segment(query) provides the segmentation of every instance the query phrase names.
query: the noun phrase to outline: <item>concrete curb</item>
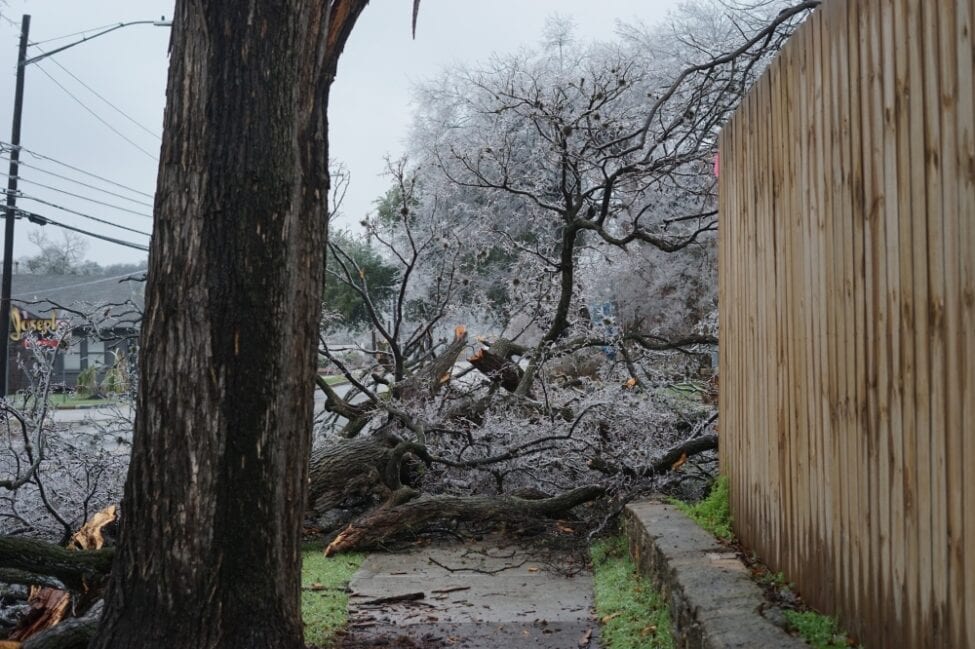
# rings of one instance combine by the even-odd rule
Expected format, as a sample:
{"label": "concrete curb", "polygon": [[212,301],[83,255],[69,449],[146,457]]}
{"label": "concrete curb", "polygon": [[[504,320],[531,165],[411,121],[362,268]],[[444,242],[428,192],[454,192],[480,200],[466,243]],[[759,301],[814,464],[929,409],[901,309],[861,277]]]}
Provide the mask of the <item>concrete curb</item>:
{"label": "concrete curb", "polygon": [[767,607],[761,588],[753,582],[745,565],[714,538],[673,506],[655,502],[637,502],[627,506],[622,517],[631,555],[641,573],[649,577],[669,603],[676,645],[683,649],[730,649],[761,648],[808,649],[808,645],[769,620],[782,615],[775,609],[761,613]]}

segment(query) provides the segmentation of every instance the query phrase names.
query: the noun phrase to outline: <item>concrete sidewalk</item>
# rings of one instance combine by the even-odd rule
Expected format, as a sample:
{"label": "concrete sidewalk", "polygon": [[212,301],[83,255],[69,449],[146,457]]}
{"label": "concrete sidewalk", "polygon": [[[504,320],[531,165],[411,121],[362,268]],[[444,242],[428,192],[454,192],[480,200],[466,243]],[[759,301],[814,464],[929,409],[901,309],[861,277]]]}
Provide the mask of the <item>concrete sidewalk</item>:
{"label": "concrete sidewalk", "polygon": [[[598,624],[593,620],[591,572],[564,555],[542,556],[524,547],[486,541],[475,544],[435,545],[398,554],[373,554],[368,557],[350,583],[350,630],[345,647],[367,646],[440,647],[462,649],[565,649],[598,647]],[[379,603],[370,601],[411,595],[417,599]]]}

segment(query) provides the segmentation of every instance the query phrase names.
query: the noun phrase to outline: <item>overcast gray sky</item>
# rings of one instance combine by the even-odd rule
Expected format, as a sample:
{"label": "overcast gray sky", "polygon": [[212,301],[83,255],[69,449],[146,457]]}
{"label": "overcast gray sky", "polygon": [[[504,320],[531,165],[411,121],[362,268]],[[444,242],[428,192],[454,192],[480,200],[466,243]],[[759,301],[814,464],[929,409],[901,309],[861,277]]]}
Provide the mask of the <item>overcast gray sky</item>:
{"label": "overcast gray sky", "polygon": [[[21,192],[46,202],[22,200],[19,206],[76,228],[142,245],[149,241],[144,234],[112,227],[59,208],[68,209],[146,233],[151,232],[151,195],[154,188],[166,83],[168,28],[137,24],[83,43],[27,68],[22,146],[47,158],[24,154],[21,159],[31,166],[21,168]],[[331,156],[348,166],[353,179],[343,209],[347,223],[357,223],[390,183],[383,175],[385,155],[400,155],[411,119],[411,84],[433,76],[447,64],[482,61],[494,52],[507,52],[539,41],[546,18],[555,13],[574,18],[580,38],[611,38],[618,20],[657,22],[678,0],[526,0],[424,0],[415,41],[410,36],[410,0],[373,0],[362,14],[341,61],[330,105]],[[31,13],[31,56],[98,32],[97,29],[57,41],[52,39],[100,26],[172,16],[173,0],[7,0],[0,26],[0,141],[9,143],[20,17]],[[139,261],[146,253],[90,238],[87,257],[103,264]],[[37,253],[26,233],[39,227],[18,219],[14,258]],[[50,225],[43,230],[59,240],[62,231]],[[8,164],[0,159],[3,187]],[[88,197],[100,203],[69,196],[65,191]]]}

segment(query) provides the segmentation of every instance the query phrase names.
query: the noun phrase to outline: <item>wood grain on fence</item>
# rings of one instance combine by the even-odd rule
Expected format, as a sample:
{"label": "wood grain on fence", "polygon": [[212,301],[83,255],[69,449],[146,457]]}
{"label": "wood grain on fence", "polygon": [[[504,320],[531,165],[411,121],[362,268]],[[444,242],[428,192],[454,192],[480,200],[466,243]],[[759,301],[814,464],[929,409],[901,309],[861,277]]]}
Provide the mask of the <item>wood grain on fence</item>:
{"label": "wood grain on fence", "polygon": [[778,56],[722,132],[720,189],[721,463],[731,482],[735,529],[745,545],[793,581],[809,604],[833,614],[868,647],[975,648],[975,549],[975,498],[975,49],[975,0],[826,0]]}

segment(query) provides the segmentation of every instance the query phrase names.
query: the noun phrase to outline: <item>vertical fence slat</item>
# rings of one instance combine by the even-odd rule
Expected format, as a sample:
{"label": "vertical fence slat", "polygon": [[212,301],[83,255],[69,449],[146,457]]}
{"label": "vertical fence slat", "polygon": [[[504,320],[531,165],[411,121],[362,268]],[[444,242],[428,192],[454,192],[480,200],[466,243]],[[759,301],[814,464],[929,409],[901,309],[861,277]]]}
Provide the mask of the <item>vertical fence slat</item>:
{"label": "vertical fence slat", "polygon": [[[847,524],[844,491],[841,486],[849,467],[843,444],[842,426],[844,378],[842,348],[846,340],[843,303],[844,257],[842,253],[844,246],[842,227],[845,219],[827,218],[825,224],[828,231],[828,252],[823,259],[827,274],[826,292],[828,321],[825,334],[828,354],[828,392],[826,399],[829,417],[828,455],[830,471],[829,486],[831,522],[829,543],[833,551],[845,545],[844,535]],[[840,51],[847,39],[833,38],[825,42],[823,65],[828,74],[828,101],[824,101],[824,114],[829,116],[829,137],[827,141],[829,174],[828,185],[830,215],[844,211],[843,188],[843,140],[848,134],[845,109],[840,110],[840,103],[845,94],[842,73],[847,64],[845,52]],[[844,590],[849,553],[842,552],[831,555],[831,585],[826,597],[836,600]],[[846,7],[832,4],[827,33],[846,31]]]}
{"label": "vertical fence slat", "polygon": [[[972,424],[975,420],[975,256],[971,251],[975,250],[975,126],[975,99],[970,81],[974,77],[975,41],[972,36],[975,12],[975,0],[959,3],[956,29],[958,89],[957,128],[959,163],[961,169],[958,198],[960,262],[961,328],[963,350],[960,354],[963,369],[961,403],[962,418],[964,429],[962,455],[965,468],[962,487],[964,524],[963,539],[969,544],[975,541],[975,469],[975,436],[972,432]],[[965,603],[959,614],[966,622],[964,646],[975,647],[975,553],[968,551],[964,560]]]}
{"label": "vertical fence slat", "polygon": [[945,389],[944,378],[945,356],[943,204],[940,187],[944,179],[942,171],[942,138],[940,117],[942,110],[940,79],[940,54],[938,38],[938,14],[943,10],[942,3],[923,2],[922,18],[925,116],[925,178],[927,187],[928,301],[926,310],[928,319],[929,391],[930,450],[931,494],[931,587],[932,623],[929,631],[935,646],[943,646],[946,641],[943,603],[947,594],[947,553],[946,460],[944,444],[944,414],[939,400]]}
{"label": "vertical fence slat", "polygon": [[860,43],[861,21],[860,2],[849,2],[848,7],[849,81],[851,133],[850,144],[848,231],[851,235],[849,244],[851,299],[849,331],[853,334],[848,346],[847,370],[849,374],[849,441],[847,447],[853,458],[856,468],[852,482],[854,489],[850,495],[853,513],[849,532],[854,538],[855,553],[852,567],[853,591],[847,594],[847,599],[853,601],[852,610],[856,616],[844,615],[845,620],[855,619],[864,620],[870,604],[867,572],[869,564],[868,483],[867,473],[861,469],[866,466],[867,455],[865,439],[861,433],[865,420],[865,308],[863,242],[863,204],[862,197],[864,178],[862,155],[863,138],[862,99],[860,79],[861,60],[864,55]]}
{"label": "vertical fence slat", "polygon": [[912,67],[920,58],[916,50],[916,22],[912,17],[916,11],[911,0],[898,0],[895,7],[894,40],[899,46],[894,48],[895,75],[897,80],[896,100],[898,229],[901,234],[899,268],[901,308],[897,316],[900,335],[899,344],[901,363],[901,403],[903,479],[902,495],[903,511],[904,572],[900,586],[903,604],[901,615],[909,637],[914,634],[917,623],[915,615],[920,603],[918,588],[919,581],[918,544],[921,534],[916,489],[917,476],[916,465],[917,437],[915,423],[914,311],[917,307],[914,300],[912,235],[913,206],[911,192],[915,161],[923,154],[912,140],[911,116],[924,113],[920,93],[910,92],[911,85],[918,82],[917,73]]}
{"label": "vertical fence slat", "polygon": [[[964,602],[963,517],[961,484],[964,468],[962,462],[962,408],[960,356],[963,352],[961,347],[960,312],[960,262],[962,251],[958,246],[959,228],[958,197],[961,168],[958,158],[957,104],[958,90],[956,47],[956,2],[947,2],[938,15],[938,34],[939,50],[942,183],[944,310],[944,390],[941,402],[936,405],[943,414],[944,437],[947,556],[946,574],[945,637],[952,646],[963,646],[964,620],[960,610],[952,611],[946,604],[951,601]],[[975,254],[972,249],[965,254]]]}
{"label": "vertical fence slat", "polygon": [[894,21],[896,0],[883,0],[881,15],[882,86],[883,194],[883,213],[880,219],[885,228],[885,294],[881,297],[885,302],[885,345],[880,354],[886,374],[881,380],[881,410],[887,414],[881,433],[884,437],[881,456],[881,489],[887,496],[887,508],[881,526],[889,539],[887,565],[883,574],[884,582],[882,615],[886,619],[902,619],[903,610],[904,556],[903,454],[902,383],[899,379],[903,372],[900,345],[901,288],[900,283],[900,241],[897,160],[898,156],[896,46]]}

